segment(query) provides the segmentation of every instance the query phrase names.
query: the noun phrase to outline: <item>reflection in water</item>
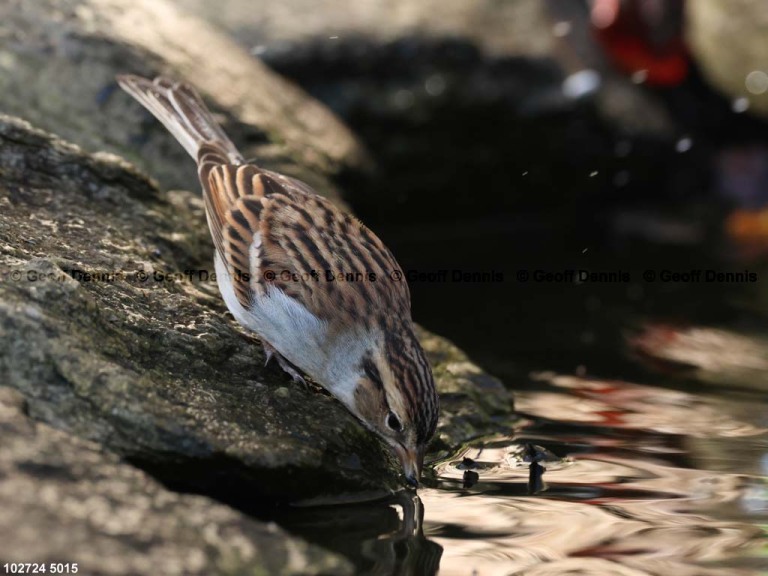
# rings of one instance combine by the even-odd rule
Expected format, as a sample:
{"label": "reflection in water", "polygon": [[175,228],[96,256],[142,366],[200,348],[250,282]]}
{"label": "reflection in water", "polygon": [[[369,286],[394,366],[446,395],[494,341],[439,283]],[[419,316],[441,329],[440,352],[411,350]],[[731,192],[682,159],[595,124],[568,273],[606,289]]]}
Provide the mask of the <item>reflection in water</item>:
{"label": "reflection in water", "polygon": [[766,390],[765,376],[768,371],[768,356],[765,352],[768,347],[768,341],[764,336],[743,334],[727,330],[699,327],[683,327],[654,323],[645,323],[639,333],[628,338],[629,347],[644,361],[665,371],[682,373],[705,383],[723,383],[729,386],[741,386]]}
{"label": "reflection in water", "polygon": [[[440,487],[421,492],[426,510],[425,534],[444,548],[440,574],[632,574],[758,574],[757,546],[765,543],[763,531],[757,525],[768,521],[768,502],[757,503],[756,494],[768,495],[768,485],[761,477],[707,472],[705,462],[691,462],[683,432],[702,438],[729,438],[759,445],[768,453],[766,430],[748,422],[739,422],[703,398],[686,393],[623,383],[553,375],[538,375],[546,390],[517,395],[519,409],[533,418],[531,424],[514,439],[492,439],[470,448],[439,469]],[[548,489],[539,496],[526,496],[529,470],[527,441],[541,443],[565,458],[547,457],[542,463],[546,468]],[[461,489],[461,458],[472,459],[480,473],[479,482],[470,490]],[[756,416],[766,408],[763,402],[757,404]]]}
{"label": "reflection in water", "polygon": [[416,494],[404,491],[394,495],[389,499],[372,503],[343,506],[296,509],[281,516],[278,520],[284,527],[330,549],[335,550],[349,557],[355,564],[359,572],[374,575],[382,575],[429,576],[437,573],[443,551],[440,545],[425,538],[423,532],[424,506]]}
{"label": "reflection in water", "polygon": [[[615,381],[604,381],[550,374],[538,374],[539,390],[517,394],[517,405],[530,421],[515,437],[486,438],[437,467],[437,486],[419,491],[420,499],[411,493],[401,493],[388,500],[372,504],[294,510],[278,520],[289,529],[351,558],[361,574],[434,574],[467,576],[571,574],[614,575],[758,575],[767,570],[764,527],[768,522],[768,485],[763,467],[768,458],[768,434],[763,427],[767,403],[762,396],[724,399]],[[537,495],[530,495],[530,467],[533,462],[545,471],[546,484],[536,487]],[[719,471],[753,469],[751,474]]]}
{"label": "reflection in water", "polygon": [[[521,412],[567,423],[577,422],[592,423],[608,429],[616,428],[633,430],[638,434],[659,433],[697,437],[750,437],[765,433],[766,429],[735,420],[728,409],[728,399],[714,399],[679,391],[663,389],[618,381],[593,380],[571,376],[542,373],[534,377],[541,382],[552,384],[552,391],[533,395],[521,394],[517,406]],[[760,402],[765,409],[764,401]]]}
{"label": "reflection in water", "polygon": [[[747,524],[717,520],[702,514],[703,509],[724,499],[734,502],[740,495],[742,486],[734,477],[722,482],[705,473],[645,463],[637,468],[632,461],[604,459],[585,458],[548,470],[550,489],[546,498],[521,496],[526,478],[525,470],[501,463],[485,483],[482,478],[472,495],[454,490],[431,490],[422,495],[427,511],[426,534],[445,548],[441,574],[467,574],[467,566],[481,574],[514,574],[546,561],[553,572],[574,564],[581,567],[580,574],[705,574],[702,564],[736,555],[746,544],[759,538],[762,531]],[[588,571],[586,559],[607,560],[617,565],[609,571],[605,562],[599,562],[597,571]],[[442,475],[446,480],[455,476],[449,464]]]}

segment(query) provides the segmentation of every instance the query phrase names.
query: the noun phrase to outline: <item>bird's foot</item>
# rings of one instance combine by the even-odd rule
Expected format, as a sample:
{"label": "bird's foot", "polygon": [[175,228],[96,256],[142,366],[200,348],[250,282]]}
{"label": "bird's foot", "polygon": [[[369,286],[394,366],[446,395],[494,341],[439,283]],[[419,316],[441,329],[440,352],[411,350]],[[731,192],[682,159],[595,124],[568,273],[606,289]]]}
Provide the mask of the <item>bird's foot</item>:
{"label": "bird's foot", "polygon": [[266,358],[265,363],[266,367],[272,358],[275,358],[282,370],[291,376],[294,382],[300,382],[305,385],[307,384],[304,378],[295,367],[280,354],[272,345],[265,341],[262,341],[263,346]]}

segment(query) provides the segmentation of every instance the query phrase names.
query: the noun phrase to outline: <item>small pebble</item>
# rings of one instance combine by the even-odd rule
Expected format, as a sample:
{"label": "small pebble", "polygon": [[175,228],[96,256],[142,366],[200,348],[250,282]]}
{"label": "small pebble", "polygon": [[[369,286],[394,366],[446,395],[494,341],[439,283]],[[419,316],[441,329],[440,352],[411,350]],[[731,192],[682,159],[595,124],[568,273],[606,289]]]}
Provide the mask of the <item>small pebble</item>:
{"label": "small pebble", "polygon": [[43,318],[43,315],[39,307],[28,305],[24,307],[24,313],[30,318],[35,320],[39,320]]}
{"label": "small pebble", "polygon": [[464,457],[461,463],[458,467],[459,469],[470,470],[476,467],[476,463],[473,459],[466,457]]}

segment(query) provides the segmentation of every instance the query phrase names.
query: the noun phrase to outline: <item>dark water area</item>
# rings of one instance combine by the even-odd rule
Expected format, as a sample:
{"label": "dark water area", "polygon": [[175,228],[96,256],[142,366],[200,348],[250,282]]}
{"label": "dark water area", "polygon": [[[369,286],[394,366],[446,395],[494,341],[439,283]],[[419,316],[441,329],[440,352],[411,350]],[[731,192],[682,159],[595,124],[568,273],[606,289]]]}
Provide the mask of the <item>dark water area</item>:
{"label": "dark water area", "polygon": [[[513,218],[502,227],[493,222],[479,223],[467,230],[458,225],[447,233],[433,231],[443,248],[419,244],[415,234],[399,242],[394,234],[389,244],[406,256],[400,260],[410,280],[415,318],[431,329],[454,340],[476,360],[502,377],[518,379],[533,370],[582,371],[618,378],[659,378],[648,362],[638,362],[638,348],[630,345],[653,325],[683,328],[695,326],[733,330],[766,341],[764,301],[768,270],[763,262],[718,253],[719,247],[702,244],[684,245],[618,240],[599,233],[562,234],[557,223],[534,225],[536,216]],[[759,389],[765,382],[757,372],[751,381],[729,383]],[[691,370],[668,368],[681,377]],[[685,380],[677,378],[675,386],[684,386]]]}

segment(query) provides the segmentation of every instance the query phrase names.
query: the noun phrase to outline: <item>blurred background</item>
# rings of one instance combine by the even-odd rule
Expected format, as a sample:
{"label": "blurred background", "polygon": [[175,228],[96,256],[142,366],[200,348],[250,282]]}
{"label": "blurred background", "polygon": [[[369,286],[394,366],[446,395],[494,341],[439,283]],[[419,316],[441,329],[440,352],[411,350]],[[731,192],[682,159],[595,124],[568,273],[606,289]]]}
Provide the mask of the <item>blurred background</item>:
{"label": "blurred background", "polygon": [[[122,153],[168,188],[197,189],[196,176],[176,144],[160,134],[151,117],[122,109],[112,79],[115,69],[147,74],[170,67],[211,96],[229,132],[270,167],[288,170],[350,207],[393,251],[409,279],[416,322],[454,342],[514,392],[521,423],[505,435],[484,439],[437,463],[435,478],[419,499],[323,509],[283,511],[272,518],[288,531],[349,558],[359,573],[458,574],[766,574],[768,510],[768,40],[767,0],[357,0],[283,0],[279,2],[171,0],[153,5],[142,18],[118,0],[59,1],[43,20],[30,5],[13,1],[2,35],[0,99],[3,111],[23,116],[86,147]],[[530,495],[523,444],[539,446],[548,464],[540,496]],[[313,107],[291,107],[304,92],[321,103],[349,128],[326,132]],[[247,57],[274,72],[260,83],[237,82],[237,69]],[[141,49],[100,48],[107,37]],[[273,116],[293,127],[274,138]],[[75,34],[57,31],[73,17],[78,23]],[[202,20],[228,41],[194,27]],[[226,53],[210,64],[202,56]],[[162,21],[172,33],[157,33]]]}
{"label": "blurred background", "polygon": [[[610,376],[634,374],[637,361],[627,362],[626,330],[650,320],[763,330],[766,299],[764,282],[647,282],[641,275],[647,269],[680,273],[698,269],[758,273],[764,264],[768,239],[768,84],[765,4],[758,2],[694,2],[654,0],[419,2],[299,2],[254,4],[234,1],[215,6],[205,1],[179,0],[178,4],[223,27],[255,56],[299,85],[341,117],[365,145],[375,164],[372,172],[339,174],[348,204],[391,246],[410,276],[417,320],[454,340],[487,365],[507,374],[517,366],[572,370],[581,364]],[[627,272],[630,280],[616,283],[519,282],[519,270]],[[442,270],[499,274],[494,281],[442,281],[428,274]],[[645,338],[631,341],[649,356],[670,355]],[[711,351],[727,362],[728,348]]]}

